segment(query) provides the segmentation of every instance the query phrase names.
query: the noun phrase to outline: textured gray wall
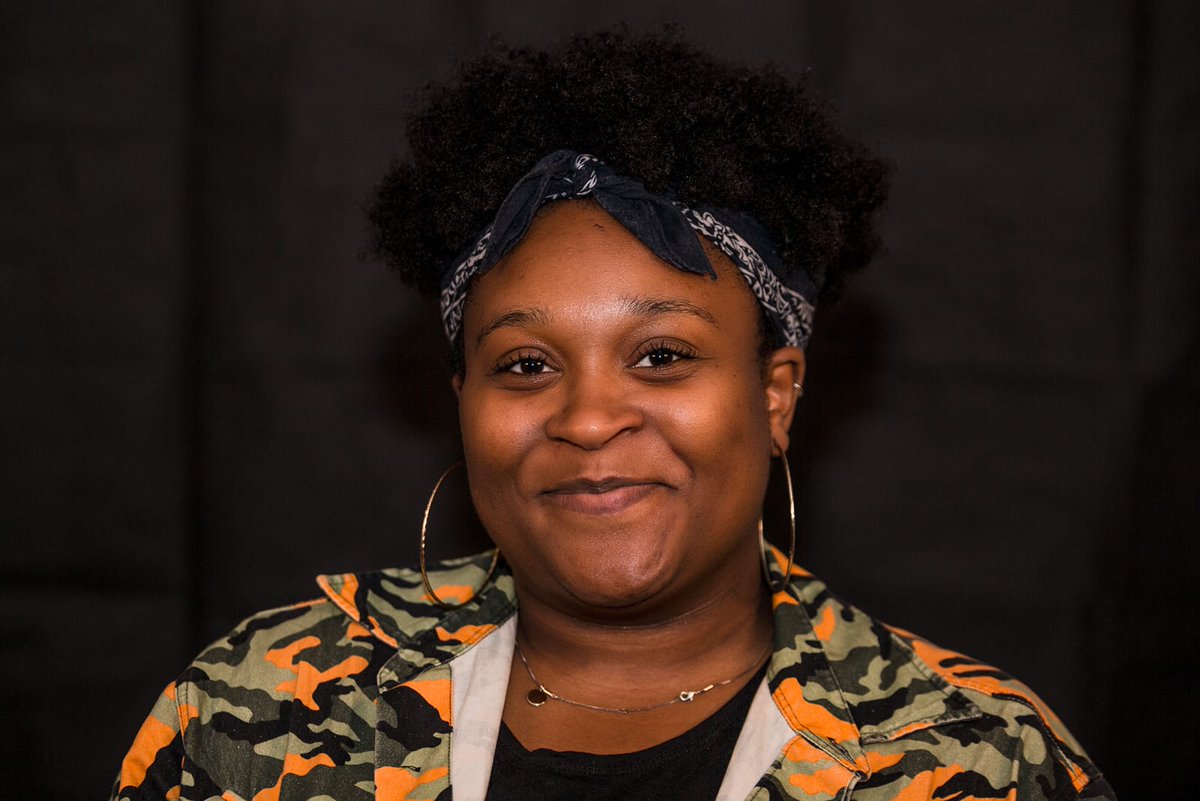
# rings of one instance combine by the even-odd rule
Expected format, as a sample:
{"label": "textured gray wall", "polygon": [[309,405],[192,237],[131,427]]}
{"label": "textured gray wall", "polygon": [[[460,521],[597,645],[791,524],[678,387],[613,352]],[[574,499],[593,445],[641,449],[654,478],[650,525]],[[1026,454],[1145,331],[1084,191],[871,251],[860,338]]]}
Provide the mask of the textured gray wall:
{"label": "textured gray wall", "polygon": [[[361,204],[399,142],[406,96],[495,33],[535,42],[625,19],[640,28],[678,19],[694,40],[728,58],[813,67],[812,82],[841,106],[849,127],[897,161],[896,186],[884,229],[889,251],[858,283],[841,311],[820,321],[795,447],[806,565],[873,614],[1008,669],[1034,686],[1066,720],[1126,798],[1154,797],[1185,757],[1175,734],[1191,724],[1193,647],[1178,626],[1197,612],[1186,592],[1196,564],[1197,326],[1197,9],[1183,2],[942,3],[616,2],[599,9],[559,2],[194,2],[10,3],[0,13],[0,199],[0,369],[4,380],[0,505],[6,542],[0,635],[5,786],[49,800],[102,793],[155,694],[205,642],[255,610],[315,595],[312,574],[412,562],[425,494],[459,447],[435,312],[358,254],[364,242]],[[446,523],[434,552],[445,557],[476,547]]]}

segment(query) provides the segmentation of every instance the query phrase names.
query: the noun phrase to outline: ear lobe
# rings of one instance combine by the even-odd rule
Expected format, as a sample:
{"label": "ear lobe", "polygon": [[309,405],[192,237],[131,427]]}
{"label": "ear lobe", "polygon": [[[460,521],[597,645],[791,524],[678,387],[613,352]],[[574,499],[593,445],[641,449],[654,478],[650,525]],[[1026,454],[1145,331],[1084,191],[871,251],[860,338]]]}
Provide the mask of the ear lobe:
{"label": "ear lobe", "polygon": [[774,455],[781,455],[787,451],[790,443],[790,427],[803,386],[806,364],[804,352],[798,348],[789,346],[777,350],[769,357],[766,368],[766,401]]}
{"label": "ear lobe", "polygon": [[459,373],[453,376],[451,381],[453,389],[457,398],[461,398],[461,394],[463,382],[463,377]]}

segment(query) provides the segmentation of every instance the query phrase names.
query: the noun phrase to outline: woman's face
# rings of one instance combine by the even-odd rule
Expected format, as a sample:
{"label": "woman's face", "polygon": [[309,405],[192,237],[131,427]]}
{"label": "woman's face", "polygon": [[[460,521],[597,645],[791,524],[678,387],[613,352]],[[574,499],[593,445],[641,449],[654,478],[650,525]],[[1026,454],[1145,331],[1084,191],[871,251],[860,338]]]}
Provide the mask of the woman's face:
{"label": "woman's face", "polygon": [[605,618],[681,612],[733,581],[756,580],[742,575],[748,568],[757,574],[757,523],[773,450],[786,447],[796,382],[802,381],[803,353],[791,347],[776,352],[764,369],[759,352],[758,305],[731,263],[705,243],[719,280],[682,272],[662,262],[597,205],[575,201],[554,203],[541,212],[520,244],[473,286],[464,322],[465,372],[456,382],[464,447],[473,500],[480,519],[511,565],[521,591],[572,614]]}

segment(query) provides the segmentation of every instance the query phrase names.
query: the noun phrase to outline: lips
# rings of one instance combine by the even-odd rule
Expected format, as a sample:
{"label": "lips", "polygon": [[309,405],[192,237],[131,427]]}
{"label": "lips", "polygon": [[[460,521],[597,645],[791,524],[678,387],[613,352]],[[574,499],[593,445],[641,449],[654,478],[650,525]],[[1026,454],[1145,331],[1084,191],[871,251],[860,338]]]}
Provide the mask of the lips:
{"label": "lips", "polygon": [[579,478],[563,482],[542,493],[542,497],[549,502],[567,510],[590,515],[604,515],[620,513],[636,505],[659,491],[666,489],[666,485],[658,481],[621,477]]}

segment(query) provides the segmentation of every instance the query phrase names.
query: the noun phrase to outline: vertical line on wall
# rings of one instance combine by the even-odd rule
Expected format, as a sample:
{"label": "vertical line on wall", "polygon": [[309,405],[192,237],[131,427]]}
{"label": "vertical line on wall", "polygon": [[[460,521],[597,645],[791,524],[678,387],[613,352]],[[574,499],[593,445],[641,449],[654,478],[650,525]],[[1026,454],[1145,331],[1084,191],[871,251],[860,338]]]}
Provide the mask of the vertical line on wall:
{"label": "vertical line on wall", "polygon": [[210,368],[208,311],[210,296],[208,282],[210,255],[207,244],[206,185],[207,106],[206,99],[208,24],[204,0],[187,0],[184,13],[185,62],[183,79],[184,113],[182,142],[184,167],[183,198],[184,279],[182,284],[180,369],[184,478],[182,513],[184,588],[184,663],[188,662],[204,642],[204,583],[207,529],[205,468],[207,463],[205,444],[206,387]]}
{"label": "vertical line on wall", "polygon": [[1141,290],[1139,272],[1143,239],[1143,208],[1145,185],[1148,99],[1150,91],[1150,73],[1152,26],[1152,3],[1130,0],[1127,13],[1129,37],[1129,65],[1128,94],[1119,151],[1121,200],[1120,269],[1121,292],[1125,299],[1124,312],[1122,367],[1130,375],[1136,375],[1137,368],[1138,340],[1141,330]]}
{"label": "vertical line on wall", "polygon": [[[1138,515],[1136,495],[1146,379],[1142,374],[1139,355],[1144,322],[1142,263],[1144,250],[1147,155],[1155,19],[1151,2],[1131,0],[1125,4],[1128,42],[1127,94],[1118,153],[1120,233],[1118,261],[1119,271],[1121,351],[1114,360],[1115,369],[1109,375],[1114,392],[1124,392],[1129,400],[1125,475],[1121,483],[1125,497],[1113,500],[1113,519],[1096,550],[1101,586],[1085,634],[1090,652],[1100,657],[1085,675],[1087,697],[1112,699],[1124,696],[1129,691],[1121,684],[1137,647],[1112,647],[1113,643],[1127,641],[1128,626],[1137,624],[1135,609],[1140,613],[1139,589],[1121,593],[1105,591],[1105,587],[1144,588],[1152,586],[1139,572],[1134,554]],[[1099,765],[1109,765],[1119,773],[1121,763],[1127,763],[1129,750],[1126,738],[1109,735],[1091,745],[1091,755]],[[1093,713],[1095,730],[1105,732],[1122,731],[1121,710],[1110,703],[1099,704]]]}

